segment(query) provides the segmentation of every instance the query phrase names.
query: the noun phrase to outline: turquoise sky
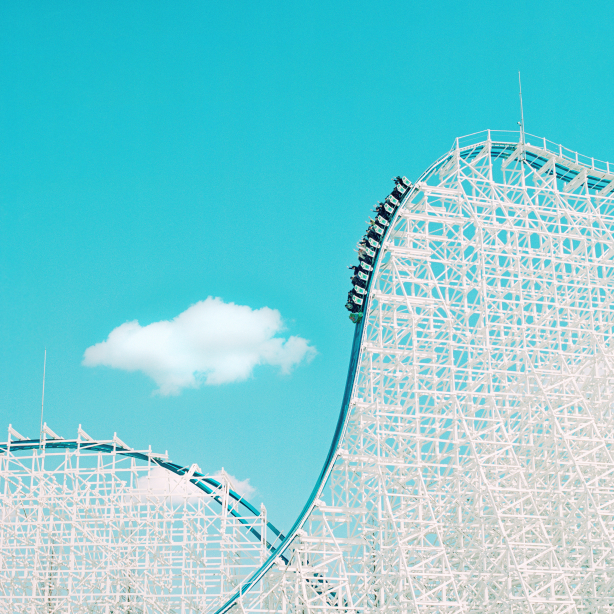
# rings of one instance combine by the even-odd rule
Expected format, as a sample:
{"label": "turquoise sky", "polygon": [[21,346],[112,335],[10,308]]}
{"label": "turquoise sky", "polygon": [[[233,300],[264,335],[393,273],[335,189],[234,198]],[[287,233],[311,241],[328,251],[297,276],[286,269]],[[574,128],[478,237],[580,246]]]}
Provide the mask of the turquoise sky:
{"label": "turquoise sky", "polygon": [[[4,2],[0,14],[0,433],[10,424],[27,436],[38,437],[44,347],[48,350],[45,419],[57,433],[73,438],[79,424],[96,439],[118,435],[132,447],[169,451],[171,459],[215,473],[221,467],[256,488],[255,503],[265,500],[271,520],[286,530],[302,506],[321,468],[335,425],[345,382],[353,327],[343,307],[349,287],[349,270],[372,205],[392,189],[391,177],[400,173],[413,180],[459,136],[487,128],[514,129],[519,118],[517,71],[522,71],[526,130],[600,159],[614,161],[612,4],[608,2],[302,2],[107,2]],[[255,309],[278,309],[287,329],[278,335],[304,337],[318,351],[313,360],[284,375],[277,366],[258,366],[246,381],[182,389],[177,396],[152,394],[159,386],[143,373],[80,365],[86,348],[105,340],[114,328],[137,319],[141,326],[173,318],[209,296]]]}

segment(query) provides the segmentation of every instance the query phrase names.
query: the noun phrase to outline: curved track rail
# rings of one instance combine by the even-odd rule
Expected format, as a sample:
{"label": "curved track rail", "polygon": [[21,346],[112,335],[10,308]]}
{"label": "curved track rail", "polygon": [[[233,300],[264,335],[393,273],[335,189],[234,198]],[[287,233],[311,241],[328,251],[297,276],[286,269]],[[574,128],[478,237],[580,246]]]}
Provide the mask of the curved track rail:
{"label": "curved track rail", "polygon": [[[426,181],[456,156],[466,160],[474,160],[487,146],[493,159],[511,160],[517,157],[534,169],[548,175],[556,174],[557,178],[571,186],[580,180],[585,180],[588,188],[605,195],[614,190],[614,165],[583,156],[540,137],[526,134],[524,142],[519,140],[519,133],[489,130],[456,139],[452,149],[432,164],[403,196],[381,239],[382,248],[388,234],[404,204],[421,190],[421,183]],[[361,352],[361,346],[367,318],[362,318],[357,324],[353,340],[347,379],[339,416],[328,454],[314,487],[296,521],[277,549],[214,614],[226,614],[238,600],[257,584],[273,566],[277,558],[281,556],[290,545],[313,510],[326,484],[334,465],[347,424],[351,397],[356,384],[357,368]],[[366,315],[369,310],[371,281],[376,278],[383,249],[379,249],[373,263],[373,270],[367,285],[363,310]]]}
{"label": "curved track rail", "polygon": [[[163,459],[152,454],[135,450],[114,442],[91,441],[58,439],[45,439],[18,440],[0,443],[0,453],[9,451],[13,452],[37,449],[64,450],[86,450],[90,452],[115,453],[127,457],[144,461],[163,468],[180,477],[190,473],[191,467],[182,466]],[[252,515],[257,518],[260,514],[254,506],[233,490],[229,489],[229,496],[237,505],[227,505],[227,512],[244,525],[259,541],[263,540],[261,534],[245,520],[245,516]],[[190,482],[211,497],[223,507],[224,504],[220,496],[216,494],[222,486],[220,482],[195,470],[189,478]],[[267,528],[283,543],[285,537],[272,523],[267,522]],[[273,555],[277,556],[278,547],[264,540],[267,548]]]}

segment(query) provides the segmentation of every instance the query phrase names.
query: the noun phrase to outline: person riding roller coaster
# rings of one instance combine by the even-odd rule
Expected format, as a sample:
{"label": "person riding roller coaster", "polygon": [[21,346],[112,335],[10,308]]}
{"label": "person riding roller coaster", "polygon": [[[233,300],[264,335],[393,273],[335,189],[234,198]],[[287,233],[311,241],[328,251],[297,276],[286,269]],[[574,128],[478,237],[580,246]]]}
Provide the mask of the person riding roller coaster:
{"label": "person riding roller coaster", "polygon": [[379,225],[384,227],[384,228],[389,225],[389,221],[387,218],[380,214],[379,213],[376,219],[376,220]]}
{"label": "person riding roller coaster", "polygon": [[362,270],[358,270],[356,273],[356,277],[357,277],[362,280],[365,284],[367,284],[369,280],[369,274],[366,272]]}
{"label": "person riding roller coaster", "polygon": [[407,192],[407,190],[411,188],[411,182],[404,177],[394,177],[395,187],[390,195],[399,200],[401,200]]}
{"label": "person riding roller coaster", "polygon": [[353,299],[353,297],[357,295],[356,294],[353,289],[348,292],[348,298],[345,306],[349,311],[353,312],[357,311],[361,311],[362,309],[361,305],[357,304]]}
{"label": "person riding roller coaster", "polygon": [[398,176],[394,178],[393,179],[396,185],[397,185],[401,184],[405,189],[409,189],[412,185],[410,181],[405,177],[402,177]]}
{"label": "person riding roller coaster", "polygon": [[369,240],[369,238],[373,239],[379,243],[381,240],[381,233],[376,232],[375,228],[372,228],[367,231],[366,237],[367,241],[372,245],[374,244]]}
{"label": "person riding roller coaster", "polygon": [[[376,216],[381,216],[385,218],[388,222],[391,216],[391,215],[385,208],[384,203],[383,203],[375,210]],[[376,218],[377,221],[377,217]]]}
{"label": "person riding roller coaster", "polygon": [[366,288],[367,283],[368,282],[357,275],[356,275],[352,277],[351,281],[353,285],[357,285],[363,288]]}
{"label": "person riding roller coaster", "polygon": [[370,276],[373,270],[373,267],[369,264],[363,261],[359,261],[361,265],[359,271],[363,273],[365,273]]}
{"label": "person riding roller coaster", "polygon": [[373,269],[372,264],[371,266],[372,259],[371,259],[367,257],[368,259],[359,259],[360,265],[359,269],[366,272],[370,274],[370,273]]}
{"label": "person riding roller coaster", "polygon": [[380,226],[377,222],[372,225],[371,230],[375,231],[380,237],[385,233],[385,227]]}

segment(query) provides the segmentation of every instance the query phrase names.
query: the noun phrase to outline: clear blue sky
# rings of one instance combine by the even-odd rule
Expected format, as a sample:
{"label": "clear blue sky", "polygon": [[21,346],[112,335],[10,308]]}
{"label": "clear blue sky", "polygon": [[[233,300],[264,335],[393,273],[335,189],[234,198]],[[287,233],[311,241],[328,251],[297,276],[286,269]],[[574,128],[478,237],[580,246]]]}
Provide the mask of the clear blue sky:
{"label": "clear blue sky", "polygon": [[[0,432],[10,424],[29,437],[38,435],[43,353],[47,346],[46,420],[60,435],[74,437],[79,423],[95,438],[110,438],[115,430],[129,445],[169,451],[171,459],[215,472],[222,466],[240,479],[250,479],[275,524],[287,529],[306,499],[324,460],[341,402],[353,328],[343,307],[349,286],[348,270],[372,204],[391,189],[390,177],[401,173],[413,180],[459,136],[483,129],[514,129],[519,118],[517,72],[522,71],[526,129],[594,157],[614,161],[614,71],[613,14],[611,2],[271,2],[148,2],[3,2],[0,17]],[[175,396],[151,395],[157,385],[143,373],[81,366],[84,351],[125,322],[136,320],[142,325],[173,318],[208,295],[256,309],[266,306],[280,311],[289,335],[302,336],[318,349],[316,358],[285,376],[272,366],[258,366],[247,381],[187,389]]]}

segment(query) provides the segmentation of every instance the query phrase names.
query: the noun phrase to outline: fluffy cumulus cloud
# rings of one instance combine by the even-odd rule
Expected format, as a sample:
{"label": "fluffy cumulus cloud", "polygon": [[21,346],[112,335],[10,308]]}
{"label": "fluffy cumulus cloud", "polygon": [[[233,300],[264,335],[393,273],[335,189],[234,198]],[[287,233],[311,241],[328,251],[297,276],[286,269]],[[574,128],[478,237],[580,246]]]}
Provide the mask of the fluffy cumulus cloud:
{"label": "fluffy cumulus cloud", "polygon": [[221,299],[210,297],[193,305],[170,321],[163,320],[142,327],[137,321],[127,322],[114,329],[105,340],[86,349],[82,364],[89,367],[101,365],[128,371],[142,371],[156,382],[160,395],[176,395],[184,388],[196,388],[203,384],[220,384],[244,380],[250,377],[256,365],[267,364],[279,367],[283,373],[288,373],[301,362],[311,360],[316,352],[306,339],[295,336],[284,338],[277,335],[284,329],[279,311],[265,307],[255,310],[247,306],[225,303]]}

